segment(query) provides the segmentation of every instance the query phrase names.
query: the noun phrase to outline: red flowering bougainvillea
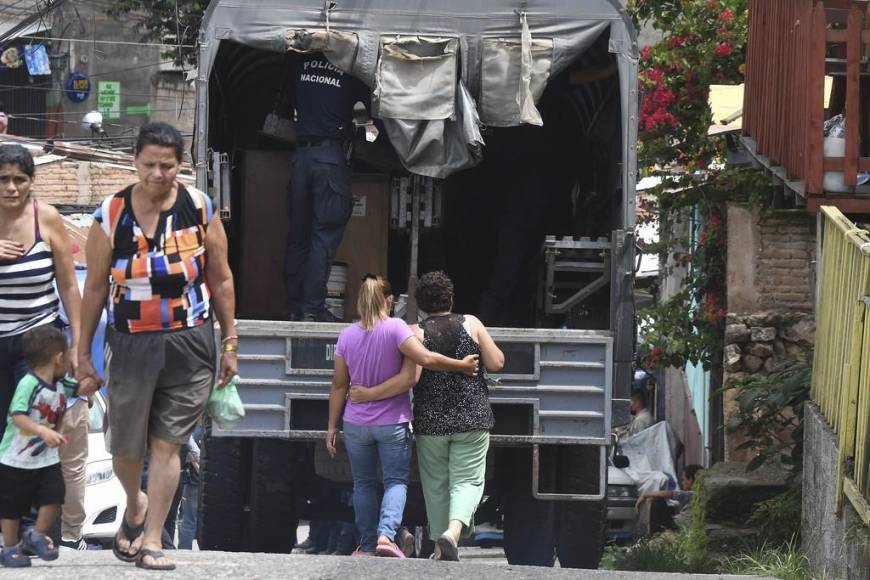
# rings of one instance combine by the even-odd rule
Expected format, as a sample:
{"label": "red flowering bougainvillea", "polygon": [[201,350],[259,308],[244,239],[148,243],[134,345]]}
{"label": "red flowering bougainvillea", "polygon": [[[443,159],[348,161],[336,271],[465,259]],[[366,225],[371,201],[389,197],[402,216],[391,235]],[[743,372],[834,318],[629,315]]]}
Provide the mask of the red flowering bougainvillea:
{"label": "red flowering bougainvillea", "polygon": [[744,59],[748,23],[747,0],[635,0],[632,5],[638,20],[651,21],[663,34],[663,39],[657,45],[642,49],[640,81],[643,96],[640,113],[641,149],[642,162],[648,166],[667,167],[677,164],[690,170],[705,168],[721,154],[719,140],[707,137],[707,130],[713,121],[708,104],[710,84],[740,84],[743,80],[741,69]]}
{"label": "red flowering bougainvillea", "polygon": [[[642,94],[639,121],[640,136],[639,163],[644,174],[662,176],[662,184],[652,192],[656,202],[652,214],[659,222],[664,241],[644,250],[659,254],[667,268],[686,267],[685,287],[662,304],[638,313],[649,349],[645,362],[648,367],[683,366],[689,361],[709,367],[720,363],[725,320],[725,204],[733,198],[767,192],[767,182],[757,171],[745,168],[722,169],[725,142],[719,137],[709,137],[708,130],[714,121],[708,102],[711,84],[742,84],[748,22],[748,0],[634,0],[628,5],[638,23],[649,22],[664,35],[658,44],[642,49],[640,57],[640,86]],[[695,224],[688,238],[668,237],[676,223],[692,214]]]}

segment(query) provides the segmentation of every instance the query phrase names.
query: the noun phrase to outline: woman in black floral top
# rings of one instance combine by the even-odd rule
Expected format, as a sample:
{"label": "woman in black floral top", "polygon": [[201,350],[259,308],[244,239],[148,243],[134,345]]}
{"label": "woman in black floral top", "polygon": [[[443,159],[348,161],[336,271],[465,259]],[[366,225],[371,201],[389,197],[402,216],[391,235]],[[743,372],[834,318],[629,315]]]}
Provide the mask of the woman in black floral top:
{"label": "woman in black floral top", "polygon": [[[458,560],[458,543],[461,536],[470,532],[475,512],[483,493],[490,430],[494,423],[485,377],[481,375],[474,377],[444,372],[423,370],[414,389],[413,407],[415,435],[421,479],[426,506],[430,536],[436,543],[435,559]],[[421,277],[415,293],[418,306],[430,315],[418,325],[412,328],[428,349],[452,358],[461,359],[469,355],[479,354],[486,369],[492,373],[501,370],[504,364],[504,356],[480,321],[475,316],[452,313],[453,299],[453,283],[444,272],[432,272]],[[393,391],[402,388],[402,380],[398,376],[377,387],[350,392],[354,402],[359,396],[369,400],[395,395]]]}

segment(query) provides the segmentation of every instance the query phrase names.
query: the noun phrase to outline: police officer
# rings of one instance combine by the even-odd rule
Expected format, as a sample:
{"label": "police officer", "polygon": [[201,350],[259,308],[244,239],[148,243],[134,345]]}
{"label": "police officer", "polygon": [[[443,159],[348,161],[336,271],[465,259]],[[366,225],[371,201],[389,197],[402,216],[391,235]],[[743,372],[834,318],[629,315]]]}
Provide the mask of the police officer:
{"label": "police officer", "polygon": [[369,90],[362,82],[331,64],[322,53],[312,53],[301,58],[292,72],[295,89],[296,127],[297,145],[288,202],[289,232],[285,261],[289,314],[290,320],[329,322],[340,321],[325,308],[326,285],[332,263],[353,209],[350,157],[353,134],[353,110],[356,103],[362,101],[368,108],[370,99]]}

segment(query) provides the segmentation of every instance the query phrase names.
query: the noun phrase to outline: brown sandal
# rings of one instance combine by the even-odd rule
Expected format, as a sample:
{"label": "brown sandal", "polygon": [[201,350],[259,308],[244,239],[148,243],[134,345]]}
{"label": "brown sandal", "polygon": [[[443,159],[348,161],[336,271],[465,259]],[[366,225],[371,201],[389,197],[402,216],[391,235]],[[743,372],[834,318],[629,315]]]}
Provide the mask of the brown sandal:
{"label": "brown sandal", "polygon": [[136,566],[140,568],[148,570],[167,571],[176,570],[176,564],[171,562],[168,564],[147,564],[142,560],[146,557],[150,557],[155,560],[165,557],[165,554],[160,550],[140,549],[138,558],[136,561]]}
{"label": "brown sandal", "polygon": [[[125,510],[119,531],[130,544],[132,546],[134,541],[144,535],[145,525],[145,519],[140,525],[133,527],[128,524],[126,517],[126,510]],[[118,545],[118,536],[117,532],[113,540],[112,551],[115,556],[120,560],[127,563],[131,563],[136,562],[140,555],[141,549],[134,552],[123,551]]]}

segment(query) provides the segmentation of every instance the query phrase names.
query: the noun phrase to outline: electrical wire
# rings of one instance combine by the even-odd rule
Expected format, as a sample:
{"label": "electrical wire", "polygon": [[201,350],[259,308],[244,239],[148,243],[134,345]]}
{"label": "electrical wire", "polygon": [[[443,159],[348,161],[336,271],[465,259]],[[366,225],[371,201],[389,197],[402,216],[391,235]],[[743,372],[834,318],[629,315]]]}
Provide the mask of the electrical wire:
{"label": "electrical wire", "polygon": [[[60,119],[53,119],[46,117],[35,117],[9,114],[11,115],[6,115],[11,119],[17,119],[30,120],[42,122],[44,121],[64,124],[69,125],[81,126],[81,121],[71,121]],[[103,122],[103,127],[115,127],[123,129],[135,128],[139,128],[142,124],[129,124],[109,123]]]}
{"label": "electrical wire", "polygon": [[[187,73],[184,69],[184,58],[181,46],[182,38],[180,34],[180,20],[179,15],[178,0],[175,0],[175,15],[176,39],[178,42],[178,58],[181,63],[183,78],[186,78]],[[185,92],[182,92],[182,96],[181,107],[178,112],[177,120],[180,120],[182,114],[184,109],[184,100]]]}
{"label": "electrical wire", "polygon": [[159,43],[148,43],[128,41],[108,40],[82,39],[55,37],[38,37],[30,35],[21,35],[16,38],[32,38],[37,40],[65,42],[72,42],[104,44],[131,46],[141,46],[167,48],[196,48],[196,45],[169,44]]}
{"label": "electrical wire", "polygon": [[[172,64],[175,60],[169,59],[150,64],[142,65],[109,71],[91,74],[89,78],[94,78],[128,72],[135,70],[139,70],[157,66],[161,66],[165,64]],[[184,72],[183,70],[177,72]]]}
{"label": "electrical wire", "polygon": [[[14,9],[18,6],[22,4],[28,0],[17,0],[8,6],[0,5],[0,12],[7,14],[13,14],[15,13]],[[34,7],[39,4],[38,0],[34,0],[25,8],[20,9],[17,15],[25,16],[30,15]]]}
{"label": "electrical wire", "polygon": [[[197,45],[186,45],[182,43],[180,12],[177,0],[175,0],[174,11],[177,43],[173,44],[124,41],[120,40],[106,40],[69,38],[62,34],[57,37],[31,34],[18,36],[10,41],[29,39],[31,44],[35,41],[76,42],[96,44],[106,44],[116,46],[139,46],[177,49],[181,63],[181,73],[185,79],[186,71],[184,65],[184,48],[195,48]],[[26,20],[30,23],[39,20],[42,28],[47,31],[52,30],[43,16],[63,4],[65,0],[45,0],[45,5],[40,5],[40,0],[36,0],[28,9],[38,8],[35,14],[31,13]],[[9,117],[25,120],[44,121],[74,125],[80,125],[80,122],[57,119],[66,112],[48,112],[29,114],[10,114]],[[108,76],[135,70],[139,70],[174,62],[173,59],[147,64],[91,74],[91,78]],[[0,94],[7,93],[18,90],[41,90],[47,92],[65,92],[65,88],[22,86],[0,84]],[[178,97],[169,96],[165,97],[150,94],[125,93],[121,92],[120,97],[138,97],[156,101],[158,100],[178,102]],[[157,112],[176,112],[179,120],[184,113],[186,91],[181,90],[181,105],[170,109],[153,109],[149,114]],[[84,2],[105,10],[111,4],[101,4],[94,0],[86,0]],[[113,123],[106,123],[105,126],[123,128],[134,128],[138,126]],[[26,0],[16,0],[7,10],[21,5]],[[70,115],[77,115],[81,113],[71,112]],[[5,8],[0,4],[0,12]],[[23,21],[14,28],[23,25]],[[93,32],[97,32],[94,26]],[[183,34],[187,34],[186,28]]]}
{"label": "electrical wire", "polygon": [[[46,146],[48,141],[52,141],[70,143],[94,142],[99,140],[92,137],[73,137],[67,138],[57,134],[52,135],[34,136],[30,136],[23,138],[17,138],[8,142]],[[119,135],[117,136],[107,136],[103,140],[136,140],[139,135]],[[193,133],[185,133],[181,132],[182,137],[194,137]],[[0,135],[0,142],[3,142],[2,135]]]}
{"label": "electrical wire", "polygon": [[[7,84],[0,84],[0,94],[6,93],[15,90],[42,91],[49,92],[65,92],[66,88],[62,88],[31,86],[23,86]],[[152,98],[156,100],[175,101],[178,97],[163,97],[155,95],[138,93],[130,93],[122,92],[118,94],[123,97],[137,97]]]}
{"label": "electrical wire", "polygon": [[[48,112],[14,113],[7,113],[7,117],[12,118],[19,117],[39,117],[62,116],[82,116],[82,111],[50,111]],[[154,113],[158,112],[163,113],[177,112],[178,107],[171,107],[173,108],[151,109],[150,113]]]}
{"label": "electrical wire", "polygon": [[23,37],[18,34],[25,30],[38,20],[43,20],[45,15],[63,5],[68,0],[45,0],[45,4],[41,6],[37,3],[33,8],[37,8],[36,14],[31,14],[7,30],[0,34],[0,43],[14,37]]}

